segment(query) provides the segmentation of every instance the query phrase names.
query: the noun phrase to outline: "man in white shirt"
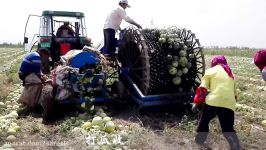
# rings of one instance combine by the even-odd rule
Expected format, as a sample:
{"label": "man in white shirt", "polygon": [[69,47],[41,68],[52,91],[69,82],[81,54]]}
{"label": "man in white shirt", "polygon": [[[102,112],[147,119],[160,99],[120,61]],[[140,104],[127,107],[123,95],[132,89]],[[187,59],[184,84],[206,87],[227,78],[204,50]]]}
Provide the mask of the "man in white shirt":
{"label": "man in white shirt", "polygon": [[115,9],[110,12],[107,17],[104,26],[104,46],[103,53],[105,54],[109,54],[112,58],[113,54],[114,56],[116,43],[115,36],[115,32],[120,29],[120,25],[122,21],[123,20],[127,21],[127,22],[136,26],[139,28],[143,28],[141,26],[128,16],[127,15],[125,10],[128,6],[130,9],[130,7],[127,0],[120,0],[119,2],[119,6]]}

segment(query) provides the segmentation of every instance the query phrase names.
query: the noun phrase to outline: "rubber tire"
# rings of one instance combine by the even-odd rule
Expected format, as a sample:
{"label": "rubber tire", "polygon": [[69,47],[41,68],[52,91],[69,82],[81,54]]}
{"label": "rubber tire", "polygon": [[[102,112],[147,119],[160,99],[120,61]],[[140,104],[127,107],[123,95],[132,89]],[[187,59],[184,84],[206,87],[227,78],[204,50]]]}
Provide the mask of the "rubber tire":
{"label": "rubber tire", "polygon": [[112,85],[111,90],[113,91],[111,92],[117,94],[117,98],[119,99],[123,99],[125,96],[124,91],[125,93],[125,88],[124,84],[120,81],[115,81]]}

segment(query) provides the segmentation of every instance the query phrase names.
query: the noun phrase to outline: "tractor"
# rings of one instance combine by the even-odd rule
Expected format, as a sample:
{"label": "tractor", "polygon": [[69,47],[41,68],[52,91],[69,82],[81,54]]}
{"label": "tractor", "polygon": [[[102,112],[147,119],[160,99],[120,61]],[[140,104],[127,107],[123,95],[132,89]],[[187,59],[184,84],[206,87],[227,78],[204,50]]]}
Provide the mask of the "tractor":
{"label": "tractor", "polygon": [[[60,61],[60,56],[64,54],[71,49],[82,49],[86,45],[90,46],[91,40],[87,36],[84,13],[80,12],[56,11],[50,11],[46,10],[48,11],[43,11],[41,16],[35,15],[29,15],[26,23],[24,35],[24,45],[25,51],[30,51],[34,48],[37,42],[37,48],[45,48],[49,49],[51,56],[51,60],[43,60],[43,67],[42,69],[44,73],[49,73],[49,67],[54,66],[54,63]],[[32,29],[35,29],[31,26],[27,26],[29,22],[32,17],[40,17],[39,34],[31,33]],[[63,36],[63,33],[66,29],[68,33],[69,31],[69,36]],[[28,36],[32,36],[30,40]]]}

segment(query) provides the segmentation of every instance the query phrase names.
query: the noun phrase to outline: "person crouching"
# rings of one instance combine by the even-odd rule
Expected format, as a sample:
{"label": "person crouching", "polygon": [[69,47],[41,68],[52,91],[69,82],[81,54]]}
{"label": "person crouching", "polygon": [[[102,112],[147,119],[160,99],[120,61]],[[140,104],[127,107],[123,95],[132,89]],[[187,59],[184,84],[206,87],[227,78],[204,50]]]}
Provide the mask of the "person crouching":
{"label": "person crouching", "polygon": [[49,122],[51,121],[53,117],[52,115],[54,103],[52,82],[46,79],[44,75],[42,74],[41,69],[41,58],[49,58],[49,50],[44,48],[40,48],[38,52],[31,52],[27,55],[25,57],[21,63],[20,69],[18,74],[20,79],[22,80],[24,88],[22,93],[19,99],[19,102],[23,104],[25,106],[26,112],[29,111],[39,111],[41,107],[42,109],[42,113],[44,123],[45,122]]}

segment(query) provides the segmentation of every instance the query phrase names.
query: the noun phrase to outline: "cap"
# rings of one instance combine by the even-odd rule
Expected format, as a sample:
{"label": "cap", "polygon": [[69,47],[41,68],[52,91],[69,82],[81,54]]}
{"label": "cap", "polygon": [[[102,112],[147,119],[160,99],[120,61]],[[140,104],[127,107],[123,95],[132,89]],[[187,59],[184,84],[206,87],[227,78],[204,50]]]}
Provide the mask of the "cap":
{"label": "cap", "polygon": [[127,4],[127,7],[131,8],[129,7],[132,7],[128,4],[128,0],[120,0],[119,3],[119,4],[123,3],[121,4]]}

